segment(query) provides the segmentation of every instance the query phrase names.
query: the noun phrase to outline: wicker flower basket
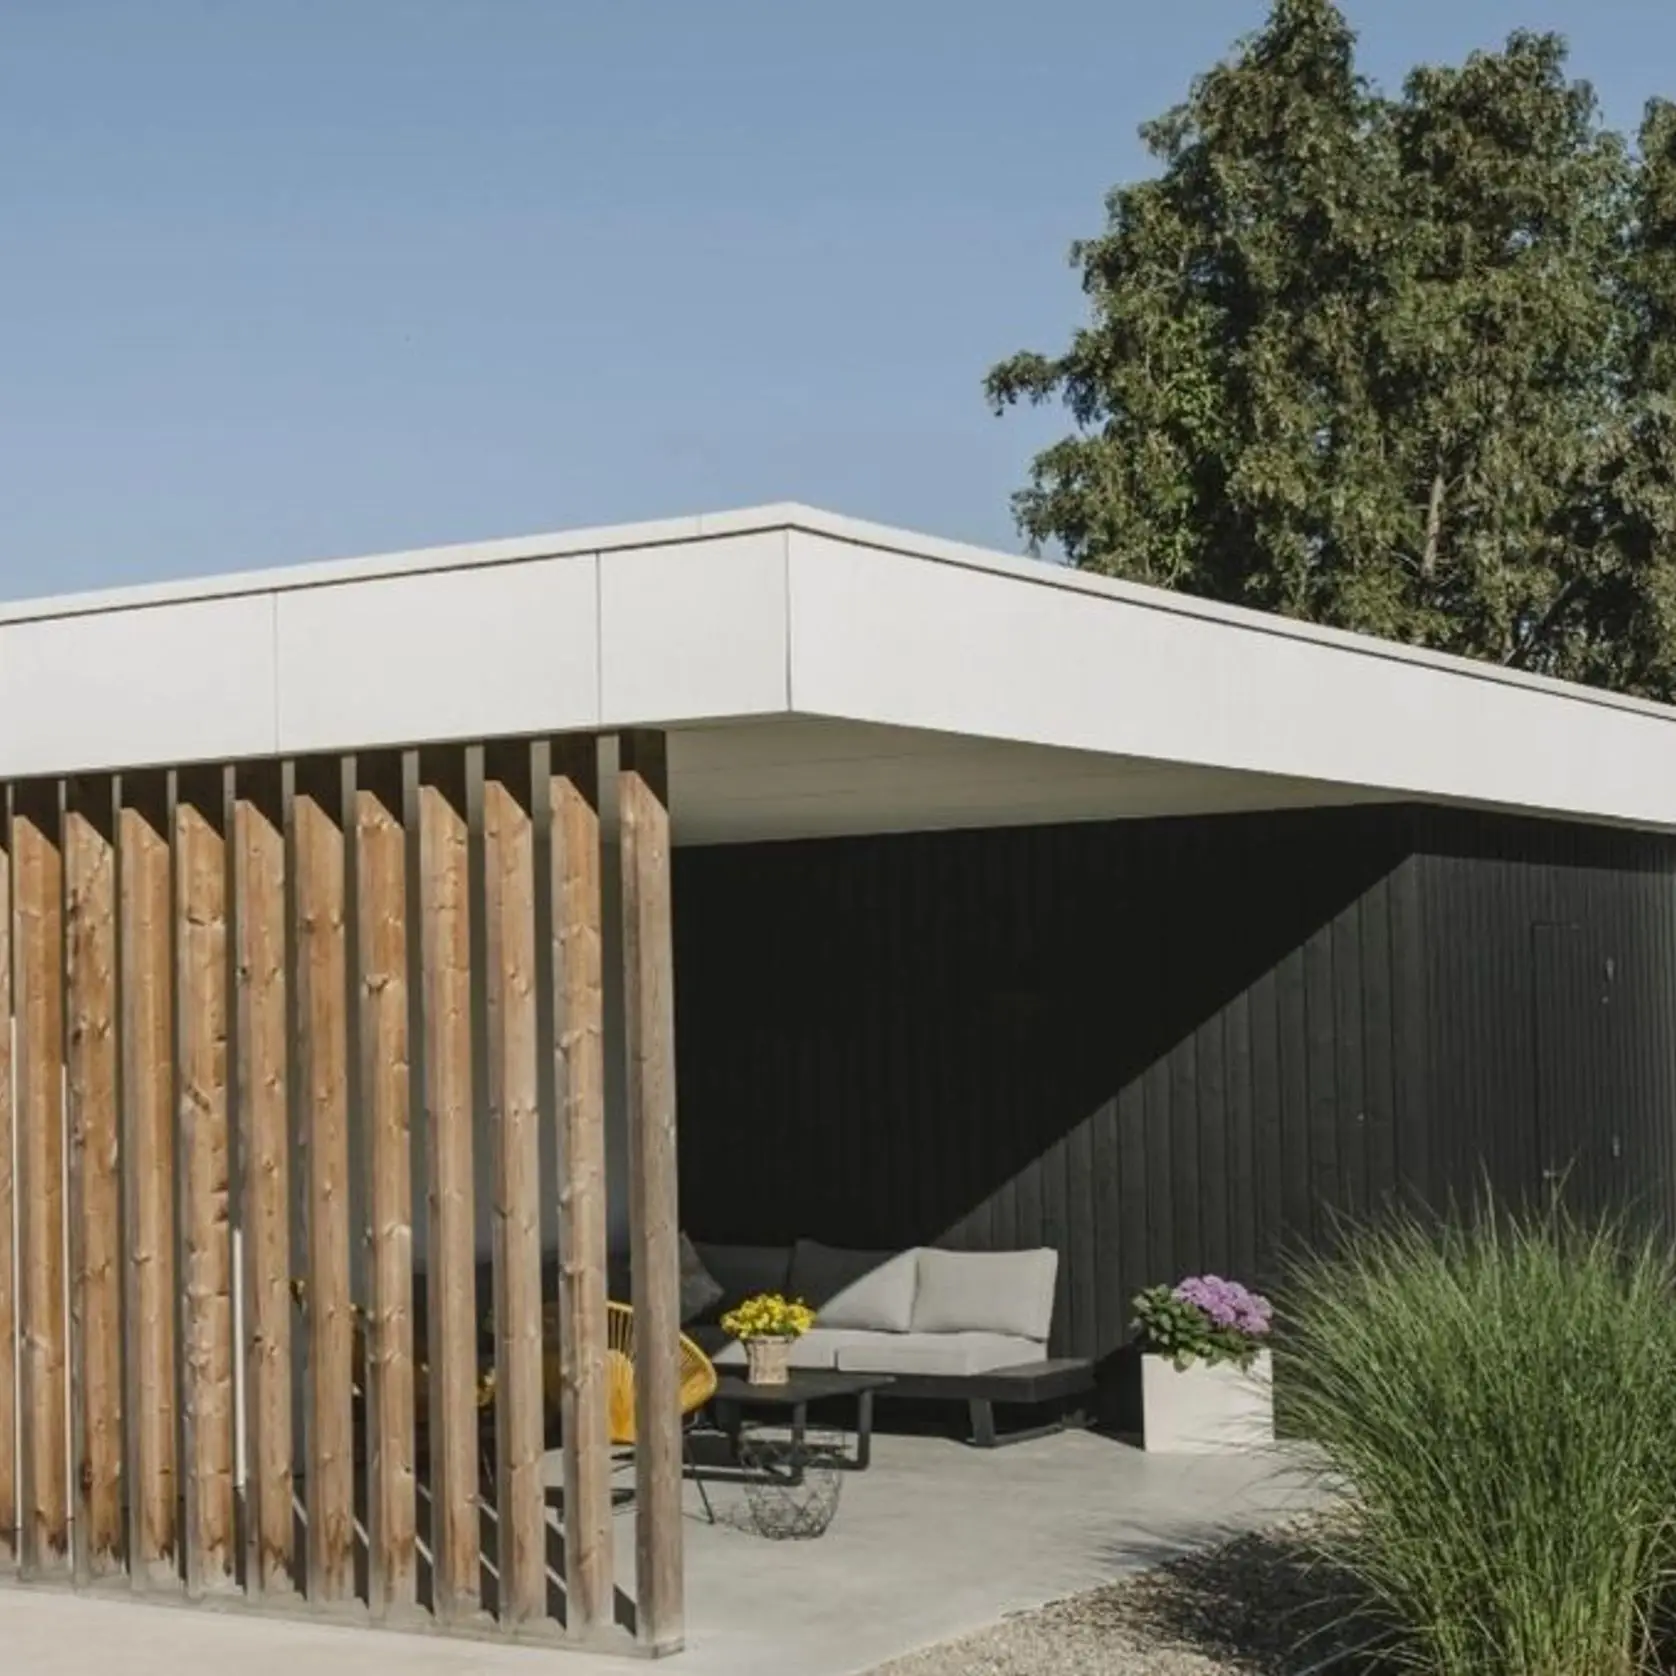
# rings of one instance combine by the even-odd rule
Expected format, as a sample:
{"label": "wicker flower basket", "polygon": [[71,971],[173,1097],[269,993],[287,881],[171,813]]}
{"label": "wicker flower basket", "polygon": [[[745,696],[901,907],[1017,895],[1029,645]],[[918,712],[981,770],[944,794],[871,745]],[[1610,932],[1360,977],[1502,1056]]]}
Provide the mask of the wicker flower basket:
{"label": "wicker flower basket", "polygon": [[793,1339],[789,1337],[752,1337],[744,1341],[747,1360],[747,1375],[749,1384],[775,1386],[788,1384],[789,1375],[789,1354]]}

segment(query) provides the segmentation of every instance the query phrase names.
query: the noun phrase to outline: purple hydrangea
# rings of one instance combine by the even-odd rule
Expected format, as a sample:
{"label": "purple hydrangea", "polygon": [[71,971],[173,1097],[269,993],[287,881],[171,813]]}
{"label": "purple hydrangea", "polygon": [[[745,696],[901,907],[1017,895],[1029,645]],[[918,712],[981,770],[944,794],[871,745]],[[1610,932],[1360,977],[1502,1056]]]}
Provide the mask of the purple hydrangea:
{"label": "purple hydrangea", "polygon": [[1205,1275],[1186,1278],[1174,1288],[1173,1294],[1177,1299],[1198,1309],[1216,1326],[1236,1331],[1253,1338],[1266,1336],[1270,1330],[1273,1310],[1269,1301],[1239,1283],[1214,1275]]}

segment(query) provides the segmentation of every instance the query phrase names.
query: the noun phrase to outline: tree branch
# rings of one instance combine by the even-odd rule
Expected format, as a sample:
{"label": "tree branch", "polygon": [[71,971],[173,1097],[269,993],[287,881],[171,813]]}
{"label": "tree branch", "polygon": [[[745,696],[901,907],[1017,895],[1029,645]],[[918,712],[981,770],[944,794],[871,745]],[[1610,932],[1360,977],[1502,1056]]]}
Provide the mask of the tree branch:
{"label": "tree branch", "polygon": [[1445,488],[1445,477],[1439,470],[1433,477],[1428,505],[1425,540],[1420,567],[1420,575],[1428,581],[1435,576],[1440,546]]}

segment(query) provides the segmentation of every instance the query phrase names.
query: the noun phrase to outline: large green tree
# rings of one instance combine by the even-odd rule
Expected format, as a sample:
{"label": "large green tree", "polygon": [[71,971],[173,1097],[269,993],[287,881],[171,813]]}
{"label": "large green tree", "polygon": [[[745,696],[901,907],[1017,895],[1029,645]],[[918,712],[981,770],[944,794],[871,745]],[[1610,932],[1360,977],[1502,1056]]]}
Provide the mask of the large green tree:
{"label": "large green tree", "polygon": [[988,374],[991,403],[1063,401],[1075,429],[1037,457],[1014,511],[1033,548],[1057,545],[1075,565],[1399,639],[1667,698],[1676,695],[1676,107],[1654,102],[1635,147],[1604,127],[1589,87],[1569,79],[1561,40],[1524,32],[1456,67],[1421,67],[1390,97],[1358,75],[1352,31],[1331,0],[1277,0],[1266,27],[1197,81],[1185,103],[1142,129],[1159,172],[1109,194],[1105,230],[1073,248],[1092,314],[1061,355],[1015,354]]}

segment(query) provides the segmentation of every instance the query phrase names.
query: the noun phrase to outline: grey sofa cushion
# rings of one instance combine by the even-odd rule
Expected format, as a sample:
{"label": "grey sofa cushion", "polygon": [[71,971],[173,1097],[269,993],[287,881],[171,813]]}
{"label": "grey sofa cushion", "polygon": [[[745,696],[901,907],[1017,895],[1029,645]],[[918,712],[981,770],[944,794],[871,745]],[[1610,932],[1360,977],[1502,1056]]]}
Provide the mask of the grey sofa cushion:
{"label": "grey sofa cushion", "polygon": [[[790,1365],[795,1369],[829,1371],[838,1365],[838,1357],[846,1348],[864,1346],[868,1341],[893,1337],[882,1333],[824,1328],[817,1326],[792,1343],[789,1354]],[[713,1357],[716,1367],[726,1369],[742,1368],[748,1362],[744,1346],[733,1341]]]}
{"label": "grey sofa cushion", "polygon": [[1051,1248],[1003,1252],[960,1252],[921,1247],[918,1253],[918,1278],[911,1323],[914,1333],[995,1333],[1046,1342],[1051,1325],[1059,1254]]}
{"label": "grey sofa cushion", "polygon": [[962,1376],[1044,1360],[1045,1348],[1041,1342],[1024,1336],[981,1332],[924,1333],[911,1332],[903,1334],[869,1334],[863,1342],[858,1335],[846,1335],[847,1342],[837,1346],[837,1367],[839,1371],[907,1376]]}
{"label": "grey sofa cushion", "polygon": [[787,1288],[791,1254],[790,1247],[731,1245],[694,1241],[694,1248],[706,1268],[721,1288],[723,1302],[730,1306],[754,1294],[765,1292],[783,1292]]}
{"label": "grey sofa cushion", "polygon": [[[724,1298],[723,1286],[711,1273],[684,1230],[679,1237],[680,1322],[685,1326],[707,1316]],[[629,1303],[632,1298],[631,1260],[627,1251],[619,1249],[609,1253],[607,1268],[608,1295],[615,1301]],[[554,1278],[545,1295],[552,1296],[557,1285],[557,1265],[554,1261]]]}
{"label": "grey sofa cushion", "polygon": [[909,1329],[917,1278],[915,1252],[871,1252],[833,1248],[814,1241],[800,1239],[794,1248],[789,1279],[790,1291],[815,1309],[820,1327],[905,1332]]}

